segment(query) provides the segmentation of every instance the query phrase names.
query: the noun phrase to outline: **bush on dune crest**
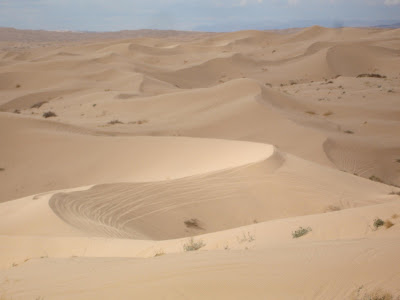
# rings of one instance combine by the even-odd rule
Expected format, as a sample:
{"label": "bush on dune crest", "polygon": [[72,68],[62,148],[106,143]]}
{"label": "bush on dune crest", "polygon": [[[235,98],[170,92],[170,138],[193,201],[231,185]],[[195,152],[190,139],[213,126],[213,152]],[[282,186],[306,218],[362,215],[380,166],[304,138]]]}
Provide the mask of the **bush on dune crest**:
{"label": "bush on dune crest", "polygon": [[194,251],[198,250],[206,245],[202,240],[196,241],[195,241],[193,237],[191,237],[188,242],[183,245],[183,248],[185,252],[190,251]]}
{"label": "bush on dune crest", "polygon": [[294,238],[298,238],[305,235],[311,231],[312,231],[312,228],[310,227],[305,228],[301,227],[298,227],[300,228],[293,232],[292,233],[292,237]]}

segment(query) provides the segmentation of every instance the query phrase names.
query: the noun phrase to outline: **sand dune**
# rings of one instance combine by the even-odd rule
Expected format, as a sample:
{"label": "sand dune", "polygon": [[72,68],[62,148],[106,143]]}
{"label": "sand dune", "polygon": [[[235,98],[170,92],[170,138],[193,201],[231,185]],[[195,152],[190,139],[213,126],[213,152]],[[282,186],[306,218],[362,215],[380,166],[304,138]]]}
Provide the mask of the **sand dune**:
{"label": "sand dune", "polygon": [[314,26],[309,28],[278,31],[244,31],[228,33],[197,33],[166,31],[125,31],[113,33],[94,33],[0,30],[0,299],[11,299],[165,299],[371,299],[371,294],[400,296],[400,276],[398,263],[400,219],[400,144],[399,133],[400,39],[398,30],[366,28],[326,28]]}

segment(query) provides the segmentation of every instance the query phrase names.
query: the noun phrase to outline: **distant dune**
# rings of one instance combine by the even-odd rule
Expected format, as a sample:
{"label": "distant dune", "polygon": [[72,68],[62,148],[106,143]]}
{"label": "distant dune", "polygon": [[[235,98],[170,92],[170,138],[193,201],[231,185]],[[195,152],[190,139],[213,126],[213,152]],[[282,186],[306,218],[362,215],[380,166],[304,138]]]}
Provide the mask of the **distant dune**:
{"label": "distant dune", "polygon": [[216,33],[146,30],[105,33],[31,31],[0,27],[0,299],[400,299],[400,98],[400,29],[372,28],[328,28],[314,27],[277,31],[247,31]]}

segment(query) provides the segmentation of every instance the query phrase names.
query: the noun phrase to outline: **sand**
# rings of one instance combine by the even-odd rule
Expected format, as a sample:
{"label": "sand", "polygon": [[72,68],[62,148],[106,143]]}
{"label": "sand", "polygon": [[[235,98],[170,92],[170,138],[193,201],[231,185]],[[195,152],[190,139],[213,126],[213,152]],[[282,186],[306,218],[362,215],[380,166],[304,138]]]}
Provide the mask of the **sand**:
{"label": "sand", "polygon": [[[397,29],[351,28],[332,29],[315,27],[285,31],[244,31],[229,33],[199,33],[164,31],[126,31],[115,33],[71,33],[0,29],[0,299],[387,299],[400,299],[400,105],[400,35]],[[53,112],[54,116],[44,117],[45,112]]]}

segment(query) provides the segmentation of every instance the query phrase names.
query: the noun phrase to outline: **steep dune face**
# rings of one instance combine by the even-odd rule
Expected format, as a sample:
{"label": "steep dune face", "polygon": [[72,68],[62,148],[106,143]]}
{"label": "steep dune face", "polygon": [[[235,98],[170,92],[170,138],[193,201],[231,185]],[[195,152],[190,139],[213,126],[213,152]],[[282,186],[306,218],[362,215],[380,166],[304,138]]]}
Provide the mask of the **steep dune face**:
{"label": "steep dune face", "polygon": [[397,260],[400,247],[400,144],[399,133],[400,39],[398,30],[344,28],[332,29],[315,27],[280,31],[245,31],[215,34],[149,31],[106,33],[72,33],[20,32],[17,38],[14,30],[0,29],[0,35],[9,39],[0,43],[0,299],[77,299],[142,298],[201,299],[208,298],[295,299],[301,296],[308,299],[371,299],[372,295],[400,296],[400,275]]}

